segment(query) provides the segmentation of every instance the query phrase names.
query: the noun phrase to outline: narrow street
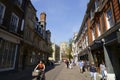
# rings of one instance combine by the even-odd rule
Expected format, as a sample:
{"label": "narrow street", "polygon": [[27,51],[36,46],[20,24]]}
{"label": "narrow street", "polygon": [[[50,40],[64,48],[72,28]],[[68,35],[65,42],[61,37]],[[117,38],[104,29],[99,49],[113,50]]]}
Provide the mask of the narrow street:
{"label": "narrow street", "polygon": [[79,70],[78,66],[74,66],[73,69],[68,69],[66,68],[64,63],[60,63],[62,64],[56,66],[55,68],[51,70],[46,73],[46,80],[89,80],[89,79],[85,77],[82,73],[79,72]]}

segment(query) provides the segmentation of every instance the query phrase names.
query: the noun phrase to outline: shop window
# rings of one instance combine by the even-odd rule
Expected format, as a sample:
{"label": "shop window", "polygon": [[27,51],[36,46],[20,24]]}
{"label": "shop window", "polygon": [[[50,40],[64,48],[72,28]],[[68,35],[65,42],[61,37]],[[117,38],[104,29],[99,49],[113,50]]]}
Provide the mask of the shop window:
{"label": "shop window", "polygon": [[16,44],[3,40],[1,41],[0,39],[0,46],[2,43],[2,47],[0,47],[0,71],[11,69],[13,69],[15,65],[16,54],[17,48]]}
{"label": "shop window", "polygon": [[5,9],[5,8],[4,4],[0,3],[0,24],[2,24],[4,15]]}

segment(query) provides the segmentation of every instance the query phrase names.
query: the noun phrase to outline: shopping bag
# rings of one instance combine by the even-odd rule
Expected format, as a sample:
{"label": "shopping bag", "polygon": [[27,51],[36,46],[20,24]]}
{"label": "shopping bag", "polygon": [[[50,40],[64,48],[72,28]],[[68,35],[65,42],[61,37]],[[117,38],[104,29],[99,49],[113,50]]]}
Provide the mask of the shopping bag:
{"label": "shopping bag", "polygon": [[39,70],[35,70],[32,72],[32,76],[38,76],[40,71]]}

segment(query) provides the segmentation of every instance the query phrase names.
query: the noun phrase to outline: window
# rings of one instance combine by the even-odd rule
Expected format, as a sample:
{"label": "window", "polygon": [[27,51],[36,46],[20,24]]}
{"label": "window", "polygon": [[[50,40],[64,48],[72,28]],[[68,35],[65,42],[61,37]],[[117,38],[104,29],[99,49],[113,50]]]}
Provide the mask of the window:
{"label": "window", "polygon": [[0,3],[0,23],[1,25],[3,20],[5,9],[5,8],[4,4]]}
{"label": "window", "polygon": [[92,20],[94,16],[95,7],[95,4],[93,4],[91,8],[90,14],[91,18]]}
{"label": "window", "polygon": [[106,13],[106,15],[107,25],[108,29],[112,27],[114,24],[112,13],[111,9],[108,9]]}
{"label": "window", "polygon": [[85,39],[86,41],[86,46],[88,46],[88,37],[87,35]]}
{"label": "window", "polygon": [[0,42],[1,45],[2,43],[2,47],[0,47],[0,71],[11,69],[14,69],[16,57],[17,51],[17,45],[13,43],[9,42],[5,40],[1,39]]}
{"label": "window", "polygon": [[98,10],[99,5],[99,1],[97,0],[95,2],[95,9]]}
{"label": "window", "polygon": [[21,31],[23,31],[24,27],[24,18],[22,21],[21,27]]}
{"label": "window", "polygon": [[13,12],[12,14],[10,24],[10,31],[15,32],[17,32],[18,24],[19,20],[18,16],[16,16]]}
{"label": "window", "polygon": [[17,0],[17,3],[20,7],[22,4],[22,0]]}
{"label": "window", "polygon": [[26,29],[24,39],[28,41],[28,42],[32,42],[33,40],[34,33],[32,32],[30,31],[32,30]]}
{"label": "window", "polygon": [[92,38],[94,42],[95,39],[95,28],[92,28]]}
{"label": "window", "polygon": [[101,34],[100,23],[100,22],[97,23],[98,31],[98,36],[102,35]]}

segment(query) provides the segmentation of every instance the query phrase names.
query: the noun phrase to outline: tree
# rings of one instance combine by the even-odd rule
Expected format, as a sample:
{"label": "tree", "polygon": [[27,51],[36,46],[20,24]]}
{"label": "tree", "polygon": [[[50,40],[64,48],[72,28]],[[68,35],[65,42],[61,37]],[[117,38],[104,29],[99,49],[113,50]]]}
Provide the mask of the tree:
{"label": "tree", "polygon": [[52,44],[49,49],[49,56],[52,56],[53,51]]}
{"label": "tree", "polygon": [[66,56],[69,60],[73,58],[71,54],[72,50],[72,39],[70,39],[68,45],[67,49],[66,47],[66,52],[67,52]]}

